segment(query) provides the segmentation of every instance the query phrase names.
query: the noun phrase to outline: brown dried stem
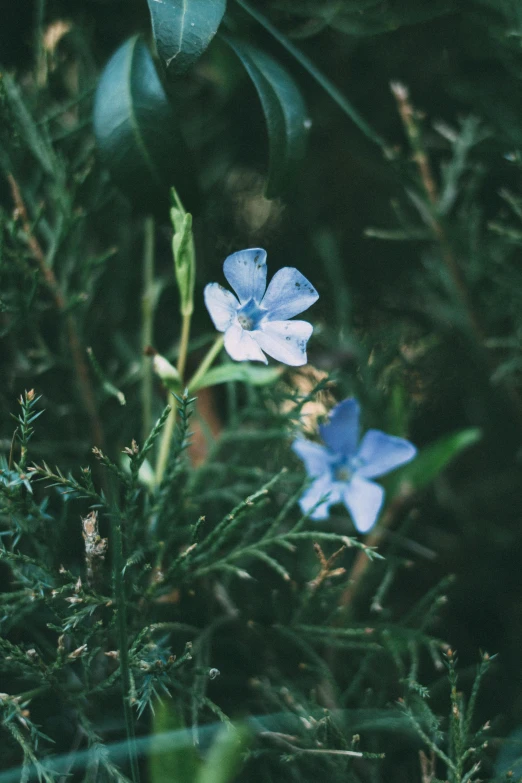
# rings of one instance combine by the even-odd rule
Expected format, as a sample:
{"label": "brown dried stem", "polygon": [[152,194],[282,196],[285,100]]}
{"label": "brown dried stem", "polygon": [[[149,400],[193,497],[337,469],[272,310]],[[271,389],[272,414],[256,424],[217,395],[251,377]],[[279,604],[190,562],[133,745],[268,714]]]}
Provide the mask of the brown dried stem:
{"label": "brown dried stem", "polygon": [[[376,548],[380,545],[388,530],[399,517],[403,515],[412,502],[413,495],[410,493],[398,496],[392,501],[376,527],[369,535],[365,543],[369,547]],[[345,616],[345,613],[353,603],[369,565],[370,561],[363,551],[359,551],[356,558],[350,574],[349,584],[343,592],[339,604],[342,610],[341,614]]]}
{"label": "brown dried stem", "polygon": [[436,775],[436,759],[435,754],[432,749],[429,756],[421,750],[419,754],[420,763],[422,779],[422,783],[432,783]]}
{"label": "brown dried stem", "polygon": [[27,244],[42,275],[43,280],[53,299],[58,312],[64,315],[68,341],[76,377],[82,400],[90,420],[91,436],[95,444],[103,446],[104,440],[102,425],[98,415],[93,391],[88,370],[73,314],[66,312],[66,303],[58,282],[51,267],[47,263],[42,247],[33,233],[28,213],[18,183],[10,172],[7,176],[17,215],[21,222]]}
{"label": "brown dried stem", "polygon": [[[427,197],[432,207],[436,207],[438,200],[438,189],[432,170],[430,161],[422,142],[422,136],[417,125],[415,111],[410,101],[408,88],[397,82],[391,82],[391,90],[397,102],[398,110],[411,146],[414,160],[417,165],[422,183]],[[470,325],[478,340],[481,345],[484,339],[484,333],[473,307],[466,284],[446,234],[445,228],[433,213],[432,218],[432,228],[441,248],[443,259],[455,289],[466,311]]]}
{"label": "brown dried stem", "polygon": [[[417,123],[415,110],[410,100],[408,88],[399,82],[392,82],[390,86],[397,103],[398,110],[406,132],[427,198],[434,209],[431,216],[431,226],[440,247],[443,260],[457,295],[466,313],[470,330],[486,364],[492,372],[496,368],[490,356],[484,349],[486,334],[472,302],[469,291],[443,224],[437,217],[435,208],[438,202],[439,194],[429,158],[423,145],[422,135]],[[522,424],[522,401],[518,390],[505,380],[501,385],[509,401],[519,424]]]}

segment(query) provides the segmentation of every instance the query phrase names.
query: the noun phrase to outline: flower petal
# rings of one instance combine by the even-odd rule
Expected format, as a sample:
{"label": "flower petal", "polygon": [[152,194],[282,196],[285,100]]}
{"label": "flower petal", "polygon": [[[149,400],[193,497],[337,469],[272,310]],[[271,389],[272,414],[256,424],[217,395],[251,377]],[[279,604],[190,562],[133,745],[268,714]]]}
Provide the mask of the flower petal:
{"label": "flower petal", "polygon": [[330,463],[328,451],[325,447],[311,441],[301,438],[294,441],[292,445],[292,449],[297,456],[303,461],[306,471],[309,476],[314,478],[322,475],[326,473],[330,474]]}
{"label": "flower petal", "polygon": [[374,429],[368,430],[361,442],[357,456],[364,464],[357,471],[357,475],[367,478],[374,478],[384,475],[412,459],[417,453],[415,446],[405,439],[392,436]]}
{"label": "flower petal", "polygon": [[263,296],[266,286],[266,251],[259,248],[254,248],[236,252],[226,258],[223,267],[225,277],[236,293],[241,303],[244,304],[252,298],[259,303]]}
{"label": "flower petal", "polygon": [[346,506],[352,518],[354,524],[357,530],[362,533],[368,532],[374,525],[376,521],[384,499],[384,490],[381,486],[365,479],[356,474],[348,483],[344,485],[343,498]]}
{"label": "flower petal", "polygon": [[261,361],[267,364],[268,362],[265,356],[257,344],[252,337],[252,333],[245,330],[237,323],[231,326],[226,330],[224,338],[224,346],[229,355],[236,361],[252,360],[257,361]]}
{"label": "flower petal", "polygon": [[334,407],[330,413],[329,422],[324,425],[320,425],[319,430],[322,438],[329,449],[336,454],[346,457],[351,457],[355,455],[359,438],[359,428],[360,406],[355,398],[348,398]]}
{"label": "flower petal", "polygon": [[307,363],[306,344],[313,331],[312,325],[304,321],[268,321],[261,324],[259,329],[252,332],[252,336],[261,348],[270,356],[279,361],[292,366],[300,366]]}
{"label": "flower petal", "polygon": [[216,329],[222,332],[226,330],[233,322],[239,307],[239,303],[235,296],[229,291],[217,283],[210,283],[205,286],[204,293],[205,304]]}
{"label": "flower petal", "polygon": [[[337,482],[333,482],[329,476],[322,476],[314,481],[310,487],[305,491],[299,502],[303,513],[308,513],[317,503],[318,505],[310,516],[311,519],[317,520],[326,519],[329,515],[329,510],[330,506],[341,501],[342,497],[342,486]],[[320,502],[325,495],[328,495],[327,499],[322,502]]]}
{"label": "flower petal", "polygon": [[262,301],[262,305],[268,312],[267,316],[269,320],[276,321],[285,320],[294,316],[309,308],[319,298],[319,294],[311,284],[296,268],[284,267],[277,272],[269,283],[266,293]]}

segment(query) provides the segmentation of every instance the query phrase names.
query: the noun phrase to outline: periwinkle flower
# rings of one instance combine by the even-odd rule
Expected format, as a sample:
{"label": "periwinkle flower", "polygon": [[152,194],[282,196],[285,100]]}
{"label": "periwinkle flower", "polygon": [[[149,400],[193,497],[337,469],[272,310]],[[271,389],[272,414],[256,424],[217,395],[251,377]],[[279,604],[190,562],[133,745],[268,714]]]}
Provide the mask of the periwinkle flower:
{"label": "periwinkle flower", "polygon": [[[374,526],[384,500],[384,489],[371,480],[385,475],[396,468],[410,461],[416,454],[416,448],[407,440],[373,429],[368,430],[361,441],[359,430],[360,406],[355,398],[348,398],[333,408],[328,423],[319,427],[325,446],[300,438],[293,442],[292,449],[304,463],[307,473],[314,481],[299,500],[301,508],[305,514],[318,504],[311,515],[311,519],[319,520],[328,518],[330,505],[343,502],[349,512],[357,530],[364,534]],[[326,500],[320,502],[327,495]]]}
{"label": "periwinkle flower", "polygon": [[250,360],[268,362],[265,353],[277,360],[291,366],[299,366],[307,363],[306,344],[313,331],[312,325],[303,320],[287,320],[307,309],[318,299],[318,293],[306,278],[295,268],[284,267],[276,273],[266,289],[266,251],[259,248],[241,250],[228,256],[224,262],[224,275],[238,297],[217,283],[211,283],[206,286],[204,292],[205,303],[216,329],[224,333],[224,346],[231,358],[237,361]]}

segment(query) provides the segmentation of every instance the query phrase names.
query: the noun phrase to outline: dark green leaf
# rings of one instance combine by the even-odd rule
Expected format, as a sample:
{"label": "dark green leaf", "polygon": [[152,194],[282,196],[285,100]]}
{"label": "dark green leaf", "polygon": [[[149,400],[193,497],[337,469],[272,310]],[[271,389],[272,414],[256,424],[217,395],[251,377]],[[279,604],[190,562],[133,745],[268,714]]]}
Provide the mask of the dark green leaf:
{"label": "dark green leaf", "polygon": [[182,137],[173,108],[168,99],[147,46],[139,37],[132,37],[121,46],[106,65],[97,88],[94,110],[94,130],[102,159],[111,171],[114,179],[131,199],[149,210],[151,200],[155,201],[168,196],[167,189],[173,185],[189,202],[194,190],[194,178],[189,166],[190,156]]}
{"label": "dark green leaf", "polygon": [[453,0],[433,0],[428,4],[420,4],[415,0],[402,0],[396,11],[383,15],[381,4],[372,3],[368,13],[362,14],[356,9],[343,9],[332,21],[331,26],[351,36],[366,36],[395,31],[401,27],[423,23],[438,17],[455,12],[456,6]]}
{"label": "dark green leaf", "polygon": [[268,132],[270,160],[268,184],[266,190],[267,197],[272,198],[280,194],[285,190],[298,163],[304,157],[310,122],[302,95],[294,80],[286,70],[270,56],[253,46],[230,36],[222,36],[242,62],[255,87],[262,105]]}
{"label": "dark green leaf", "polygon": [[235,0],[241,7],[273,36],[329,95],[337,104],[352,120],[366,136],[381,147],[387,147],[386,141],[371,127],[347,98],[321,71],[309,57],[302,52],[283,34],[255,7],[246,0]]}
{"label": "dark green leaf", "polygon": [[220,24],[226,9],[226,0],[148,0],[152,23],[152,27],[158,54],[167,74],[174,77],[185,74],[205,51],[213,38]]}
{"label": "dark green leaf", "polygon": [[421,23],[456,11],[455,0],[433,0],[428,4],[420,4],[415,0],[404,0],[394,9],[386,9],[388,13],[383,13],[382,0],[347,0],[318,3],[314,0],[296,3],[292,0],[279,0],[278,8],[292,15],[323,20],[328,25],[349,35],[360,36],[392,31],[403,26]]}

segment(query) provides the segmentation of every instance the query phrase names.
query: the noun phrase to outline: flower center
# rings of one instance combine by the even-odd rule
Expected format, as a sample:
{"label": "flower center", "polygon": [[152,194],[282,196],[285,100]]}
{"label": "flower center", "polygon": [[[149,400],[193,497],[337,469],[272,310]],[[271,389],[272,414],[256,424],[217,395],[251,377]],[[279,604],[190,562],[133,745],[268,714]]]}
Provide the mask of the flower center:
{"label": "flower center", "polygon": [[247,331],[255,330],[259,325],[265,313],[265,311],[259,307],[258,303],[252,298],[244,305],[238,309],[237,314],[238,322],[243,329]]}
{"label": "flower center", "polygon": [[253,319],[243,314],[239,314],[241,315],[238,315],[238,321],[241,327],[246,330],[250,331],[253,327]]}
{"label": "flower center", "polygon": [[344,465],[337,468],[334,472],[334,476],[336,481],[343,482],[348,482],[352,478],[353,472],[346,466]]}
{"label": "flower center", "polygon": [[356,471],[364,465],[364,461],[357,457],[353,457],[338,463],[334,466],[333,471],[334,480],[345,483],[349,482],[353,477]]}

